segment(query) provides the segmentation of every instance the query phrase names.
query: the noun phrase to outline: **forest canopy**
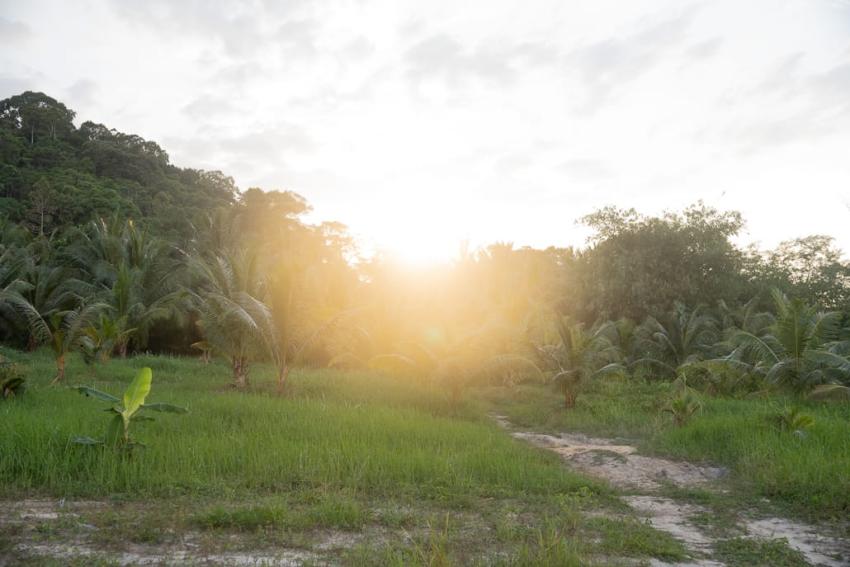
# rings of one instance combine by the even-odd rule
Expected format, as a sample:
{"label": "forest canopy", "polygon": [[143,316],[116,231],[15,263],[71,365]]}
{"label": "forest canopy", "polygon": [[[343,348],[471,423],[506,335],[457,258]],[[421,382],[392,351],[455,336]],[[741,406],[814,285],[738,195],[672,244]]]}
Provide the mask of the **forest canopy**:
{"label": "forest canopy", "polygon": [[284,383],[290,365],[391,366],[419,375],[484,366],[490,361],[534,354],[533,345],[546,343],[564,320],[590,328],[607,321],[659,322],[701,310],[720,320],[739,308],[773,310],[777,293],[847,317],[850,306],[850,266],[828,236],[814,235],[791,240],[766,253],[734,243],[746,222],[738,212],[717,210],[699,202],[681,211],[647,217],[633,209],[603,208],[581,219],[594,233],[584,247],[532,249],[499,242],[477,250],[464,249],[451,265],[427,270],[404,270],[380,256],[363,258],[343,223],[310,224],[303,219],[311,205],[297,192],[250,188],[241,192],[226,173],[177,167],[158,143],[88,121],[75,126],[75,112],[48,95],[30,91],[0,101],[0,288],[0,338],[22,348],[52,343],[58,355],[77,349],[94,359],[142,351],[219,354],[231,361],[236,381],[247,380],[251,360],[275,361]]}

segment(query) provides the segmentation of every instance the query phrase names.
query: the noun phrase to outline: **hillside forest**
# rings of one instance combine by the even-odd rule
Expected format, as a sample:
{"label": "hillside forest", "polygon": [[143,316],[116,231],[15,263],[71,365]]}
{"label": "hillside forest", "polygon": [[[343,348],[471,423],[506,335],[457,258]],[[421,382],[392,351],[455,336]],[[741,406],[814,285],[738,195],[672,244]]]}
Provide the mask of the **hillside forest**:
{"label": "hillside forest", "polygon": [[477,250],[461,249],[450,266],[415,269],[400,266],[379,254],[365,258],[341,222],[305,222],[311,204],[296,192],[271,188],[239,189],[226,173],[177,167],[159,144],[88,121],[76,126],[74,111],[44,93],[28,92],[0,101],[0,340],[26,351],[47,344],[55,356],[57,383],[65,379],[65,356],[76,350],[92,365],[139,352],[190,354],[227,359],[237,388],[248,385],[252,363],[265,360],[276,366],[282,391],[291,366],[386,369],[437,382],[456,394],[470,382],[560,376],[569,406],[582,377],[602,370],[671,379],[686,372],[701,380],[752,391],[774,386],[807,393],[821,386],[850,386],[850,266],[827,235],[804,236],[767,251],[735,244],[746,223],[738,212],[716,210],[699,202],[682,211],[647,217],[631,209],[606,207],[580,219],[594,234],[583,247],[531,249],[500,241]]}

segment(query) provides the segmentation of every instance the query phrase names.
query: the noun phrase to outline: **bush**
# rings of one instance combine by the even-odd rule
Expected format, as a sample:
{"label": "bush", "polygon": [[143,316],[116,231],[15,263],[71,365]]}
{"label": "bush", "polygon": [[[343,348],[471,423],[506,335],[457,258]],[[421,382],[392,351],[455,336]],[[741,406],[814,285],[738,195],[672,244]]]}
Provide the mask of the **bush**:
{"label": "bush", "polygon": [[17,364],[7,361],[0,356],[0,399],[10,399],[22,394],[26,387],[22,369]]}

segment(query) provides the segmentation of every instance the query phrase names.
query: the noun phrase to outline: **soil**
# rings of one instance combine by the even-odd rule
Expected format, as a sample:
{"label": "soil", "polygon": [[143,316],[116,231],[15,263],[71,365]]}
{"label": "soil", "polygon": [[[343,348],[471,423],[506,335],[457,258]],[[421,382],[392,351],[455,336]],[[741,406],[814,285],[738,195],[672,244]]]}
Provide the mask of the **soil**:
{"label": "soil", "polygon": [[[589,475],[604,480],[627,495],[622,497],[627,504],[655,528],[671,535],[683,543],[694,558],[692,562],[676,564],[709,567],[725,565],[711,558],[715,544],[723,538],[705,529],[697,519],[711,512],[706,508],[662,494],[664,487],[695,488],[719,492],[728,491],[723,482],[728,473],[727,469],[638,454],[636,446],[617,440],[572,433],[549,435],[515,430],[504,416],[494,416],[495,420],[515,438],[560,455],[570,467]],[[725,525],[725,530],[740,536],[764,540],[784,539],[789,547],[799,552],[811,565],[831,567],[850,566],[850,542],[831,535],[829,527],[812,525],[775,516],[756,516],[751,510],[736,515],[737,519],[734,525]],[[669,565],[654,560],[653,565]]]}

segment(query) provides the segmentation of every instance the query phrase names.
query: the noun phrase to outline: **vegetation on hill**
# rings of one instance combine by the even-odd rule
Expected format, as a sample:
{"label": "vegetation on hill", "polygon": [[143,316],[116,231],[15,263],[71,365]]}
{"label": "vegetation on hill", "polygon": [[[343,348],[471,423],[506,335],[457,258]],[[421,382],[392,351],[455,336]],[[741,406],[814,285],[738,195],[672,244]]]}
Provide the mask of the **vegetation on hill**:
{"label": "vegetation on hill", "polygon": [[[448,266],[406,270],[380,256],[364,259],[342,223],[307,223],[308,201],[292,191],[239,189],[221,173],[178,168],[158,144],[93,123],[73,124],[74,112],[45,94],[28,92],[0,102],[0,450],[0,490],[8,495],[153,497],[149,518],[159,538],[193,529],[255,531],[286,538],[318,528],[366,529],[410,526],[429,536],[386,545],[384,564],[445,564],[498,554],[508,564],[575,564],[599,556],[684,559],[683,545],[627,515],[608,487],[567,471],[555,457],[515,443],[491,421],[490,411],[507,415],[515,425],[548,431],[568,429],[641,438],[642,450],[721,464],[732,470],[734,492],[725,500],[700,494],[720,511],[735,498],[754,506],[764,495],[804,516],[833,517],[846,513],[850,384],[850,267],[829,237],[816,235],[789,241],[766,253],[734,244],[745,223],[740,214],[696,204],[681,211],[646,217],[631,209],[604,208],[582,219],[595,233],[584,247],[535,249],[499,243],[462,254]],[[106,438],[78,437],[104,430],[104,415],[63,383],[116,404]],[[191,410],[179,419],[149,423],[144,408],[180,411]],[[171,514],[164,497],[192,499],[192,517]],[[121,406],[115,401],[142,367],[154,371],[157,385],[147,404],[150,374],[142,371]],[[467,532],[450,533],[449,514],[465,514],[476,522]],[[372,565],[379,550],[363,548],[361,562]],[[155,437],[145,450],[107,450],[132,446]],[[585,514],[590,508],[615,512],[604,518]]]}

